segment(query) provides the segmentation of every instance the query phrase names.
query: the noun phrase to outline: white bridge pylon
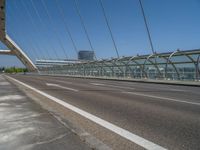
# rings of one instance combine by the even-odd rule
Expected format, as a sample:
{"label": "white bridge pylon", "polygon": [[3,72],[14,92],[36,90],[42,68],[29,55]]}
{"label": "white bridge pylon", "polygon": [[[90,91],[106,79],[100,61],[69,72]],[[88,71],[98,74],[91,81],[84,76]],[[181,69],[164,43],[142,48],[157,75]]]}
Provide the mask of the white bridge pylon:
{"label": "white bridge pylon", "polygon": [[23,51],[11,38],[7,35],[5,27],[5,0],[0,0],[0,41],[7,46],[8,49],[9,47],[9,50],[0,50],[0,54],[11,55],[15,55],[27,68],[30,72],[37,72],[38,70],[37,68],[31,60]]}

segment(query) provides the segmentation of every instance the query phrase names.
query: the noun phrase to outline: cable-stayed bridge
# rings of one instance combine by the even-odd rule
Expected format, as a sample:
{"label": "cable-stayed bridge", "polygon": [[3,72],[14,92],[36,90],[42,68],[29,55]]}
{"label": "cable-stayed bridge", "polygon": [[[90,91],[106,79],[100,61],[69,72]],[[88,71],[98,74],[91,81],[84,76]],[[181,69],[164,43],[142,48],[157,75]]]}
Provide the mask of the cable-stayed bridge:
{"label": "cable-stayed bridge", "polygon": [[[147,7],[151,3],[159,5],[158,9],[160,14],[165,15],[170,14],[169,10],[165,12],[168,2],[151,2],[147,0],[119,0],[113,1],[97,0],[0,0],[0,42],[5,47],[0,49],[0,55],[9,55],[16,56],[25,66],[29,70],[29,74],[0,74],[0,109],[2,113],[0,127],[0,149],[95,149],[106,150],[115,149],[119,150],[140,149],[158,150],[171,149],[200,149],[200,108],[199,88],[200,70],[200,47],[194,47],[190,49],[179,49],[159,51],[154,32],[161,32],[161,34],[173,31],[174,35],[169,37],[176,36],[175,31],[179,28],[183,29],[184,24],[166,31],[152,29],[150,16],[159,12],[151,13]],[[118,23],[123,23],[127,29],[122,30],[131,33],[117,32]],[[196,9],[197,2],[182,1],[181,3],[189,4],[183,8],[192,6]],[[129,15],[130,11],[134,13],[136,19],[133,24]],[[126,50],[131,44],[136,45],[133,49],[134,54]],[[162,21],[158,19],[155,24],[157,29],[161,28]],[[139,43],[144,46],[144,50],[137,51]],[[193,18],[185,12],[182,18]],[[177,2],[172,1],[175,6],[184,6]],[[132,34],[130,26],[134,26],[136,30]],[[111,19],[117,19],[121,21],[112,23]],[[169,38],[164,43],[173,43]],[[178,37],[183,45],[182,41],[185,37]],[[170,18],[164,18],[169,22],[170,27]],[[112,12],[109,8],[117,10]],[[173,7],[171,3],[167,6]],[[126,40],[124,34],[128,35]],[[193,25],[198,24],[197,20]],[[112,13],[117,14],[112,17]]]}
{"label": "cable-stayed bridge", "polygon": [[[200,72],[199,62],[200,57],[199,49],[189,50],[180,50],[180,49],[169,52],[160,53],[155,50],[152,40],[151,32],[148,25],[148,20],[142,1],[136,2],[141,11],[141,19],[142,17],[146,33],[146,37],[149,41],[151,51],[145,52],[150,54],[141,54],[125,56],[121,56],[109,20],[103,1],[97,3],[103,15],[102,23],[105,23],[109,35],[114,49],[113,53],[114,58],[99,58],[96,51],[94,49],[94,45],[88,31],[89,30],[84,19],[83,13],[81,11],[79,1],[74,1],[74,10],[80,21],[80,26],[85,34],[86,40],[89,44],[89,49],[94,52],[93,60],[85,60],[73,62],[66,60],[76,59],[79,50],[76,42],[69,27],[68,18],[66,17],[64,9],[61,3],[56,0],[55,2],[58,16],[61,20],[63,24],[63,32],[67,35],[75,53],[75,58],[69,58],[68,54],[69,52],[63,44],[63,37],[59,36],[60,32],[56,27],[53,17],[45,1],[41,1],[41,8],[39,9],[33,1],[30,1],[29,6],[27,4],[20,0],[17,4],[21,4],[21,8],[16,8],[20,6],[8,6],[8,9],[24,9],[28,20],[32,26],[32,29],[38,37],[45,33],[46,39],[49,35],[45,31],[43,34],[42,29],[46,27],[49,32],[52,31],[57,39],[57,43],[61,47],[56,49],[56,46],[51,44],[51,49],[39,46],[39,41],[35,39],[31,39],[28,41],[29,45],[33,45],[31,52],[26,53],[32,59],[29,59],[25,53],[10,38],[6,31],[5,22],[6,22],[5,11],[5,1],[1,1],[1,16],[2,20],[1,25],[1,41],[11,50],[1,51],[1,54],[7,54],[16,55],[30,71],[34,71],[39,70],[42,75],[46,73],[84,76],[106,77],[123,78],[145,78],[156,79],[179,80],[199,80]],[[48,22],[43,22],[43,15],[40,13],[45,13],[45,16]],[[16,17],[12,13],[10,19],[17,21]],[[38,23],[34,23],[34,14],[37,19]],[[63,64],[58,62],[61,61],[67,61]],[[30,6],[34,10],[27,10]],[[57,61],[57,63],[51,63]],[[39,10],[43,9],[43,11]]]}

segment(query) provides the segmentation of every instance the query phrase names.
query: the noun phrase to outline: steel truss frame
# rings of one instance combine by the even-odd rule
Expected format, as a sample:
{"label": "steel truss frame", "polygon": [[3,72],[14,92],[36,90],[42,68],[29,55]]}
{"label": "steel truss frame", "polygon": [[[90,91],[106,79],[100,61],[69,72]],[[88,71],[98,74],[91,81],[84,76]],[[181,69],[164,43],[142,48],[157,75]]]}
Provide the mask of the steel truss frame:
{"label": "steel truss frame", "polygon": [[177,50],[173,52],[163,53],[158,54],[158,53],[154,54],[128,57],[117,58],[100,60],[76,62],[55,63],[56,61],[50,62],[52,61],[47,61],[37,60],[36,66],[37,66],[42,74],[44,71],[49,69],[54,70],[51,74],[62,74],[76,76],[86,76],[103,77],[126,78],[140,78],[155,79],[178,80],[190,80],[199,81],[200,77],[200,49],[196,49],[194,50],[187,50],[185,51]]}

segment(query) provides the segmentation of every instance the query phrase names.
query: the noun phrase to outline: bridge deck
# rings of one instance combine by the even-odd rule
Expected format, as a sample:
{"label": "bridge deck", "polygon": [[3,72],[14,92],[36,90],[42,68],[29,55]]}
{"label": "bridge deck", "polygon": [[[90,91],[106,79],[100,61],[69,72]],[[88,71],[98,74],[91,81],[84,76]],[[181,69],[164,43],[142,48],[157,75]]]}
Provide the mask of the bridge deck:
{"label": "bridge deck", "polygon": [[1,122],[0,123],[0,149],[3,150],[15,150],[13,149],[20,150],[25,149],[34,150],[55,149],[64,150],[68,149],[75,150],[86,150],[90,149],[83,141],[66,127],[60,122],[49,112],[45,110],[39,105],[29,98],[23,93],[15,86],[10,83],[6,80],[0,75],[0,113],[1,111],[0,118]]}
{"label": "bridge deck", "polygon": [[25,76],[17,75],[12,77],[41,91],[54,97],[55,98],[49,97],[52,99],[59,98],[62,102],[67,103],[87,112],[88,113],[100,118],[113,124],[120,128],[119,130],[125,129],[129,132],[138,136],[143,139],[139,144],[135,144],[129,140],[125,140],[124,135],[117,134],[107,128],[106,124],[100,124],[98,121],[94,124],[90,117],[89,120],[85,118],[84,113],[80,115],[69,110],[69,108],[64,108],[57,104],[53,104],[52,108],[60,113],[65,115],[66,118],[84,128],[88,132],[96,136],[97,137],[109,146],[115,149],[140,149],[146,144],[140,144],[145,140],[152,142],[158,146],[169,149],[200,149],[199,138],[200,140],[200,112],[199,87],[195,87],[142,83],[135,83],[114,81],[90,79],[84,79],[60,77],[32,76]]}

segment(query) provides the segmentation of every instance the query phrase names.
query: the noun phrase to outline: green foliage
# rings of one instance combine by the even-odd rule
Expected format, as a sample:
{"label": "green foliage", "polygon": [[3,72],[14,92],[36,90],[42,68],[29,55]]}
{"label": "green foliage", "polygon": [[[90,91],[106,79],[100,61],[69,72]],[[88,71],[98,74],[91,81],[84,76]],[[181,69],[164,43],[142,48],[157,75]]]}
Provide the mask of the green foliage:
{"label": "green foliage", "polygon": [[25,68],[21,68],[12,67],[8,68],[5,68],[5,73],[24,73],[29,71]]}

